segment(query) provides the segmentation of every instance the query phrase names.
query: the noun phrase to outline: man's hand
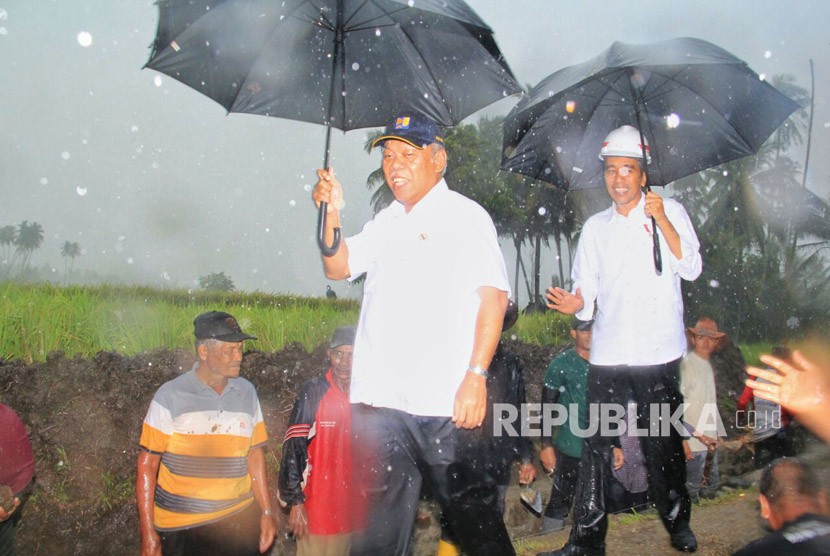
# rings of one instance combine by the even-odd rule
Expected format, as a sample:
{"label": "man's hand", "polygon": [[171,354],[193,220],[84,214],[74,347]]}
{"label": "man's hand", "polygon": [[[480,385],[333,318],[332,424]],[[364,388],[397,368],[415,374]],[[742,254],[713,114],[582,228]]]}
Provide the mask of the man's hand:
{"label": "man's hand", "polygon": [[309,535],[309,522],[307,513],[303,503],[291,506],[288,522],[288,527],[296,539],[300,540]]}
{"label": "man's hand", "polygon": [[556,287],[551,287],[547,289],[546,297],[548,301],[546,305],[548,309],[555,310],[564,314],[574,314],[580,311],[584,306],[584,299],[578,287],[574,295],[562,288]]}
{"label": "man's hand", "polygon": [[654,218],[655,222],[659,225],[668,219],[666,216],[662,197],[652,191],[648,191],[645,196],[645,205],[644,209],[646,217]]}
{"label": "man's hand", "polygon": [[688,440],[683,440],[683,446],[684,454],[686,461],[691,461],[693,458],[693,454],[690,447]]}
{"label": "man's hand", "polygon": [[520,485],[528,485],[534,481],[536,477],[536,468],[532,463],[527,461],[520,462],[518,481]]}
{"label": "man's hand", "polygon": [[272,516],[264,514],[261,515],[259,549],[260,553],[265,553],[271,546],[276,536],[276,525]]}
{"label": "man's hand", "polygon": [[620,470],[624,464],[624,451],[620,448],[614,447],[612,451],[612,459],[613,457],[612,465],[614,470]]}
{"label": "man's hand", "polygon": [[4,508],[0,507],[0,522],[5,521],[11,517],[18,507],[21,501],[16,497],[15,497],[11,508],[7,512]]}
{"label": "man's hand", "polygon": [[556,460],[555,451],[552,446],[545,446],[540,452],[540,459],[542,466],[544,470],[547,474],[551,474],[554,470],[556,465]]}
{"label": "man's hand", "polygon": [[329,214],[340,210],[344,204],[342,187],[340,183],[336,178],[333,168],[329,166],[328,170],[321,169],[317,170],[318,181],[312,192],[312,197],[318,209],[321,202],[328,202],[327,211]]}
{"label": "man's hand", "polygon": [[155,530],[150,530],[141,535],[141,549],[140,556],[162,556],[161,543],[161,539]]}
{"label": "man's hand", "polygon": [[485,377],[467,371],[461,384],[458,389],[455,397],[452,420],[458,428],[470,429],[481,426],[486,412],[486,381]]}
{"label": "man's hand", "polygon": [[717,448],[718,440],[719,439],[708,436],[702,434],[698,436],[698,440],[705,445],[710,452]]}

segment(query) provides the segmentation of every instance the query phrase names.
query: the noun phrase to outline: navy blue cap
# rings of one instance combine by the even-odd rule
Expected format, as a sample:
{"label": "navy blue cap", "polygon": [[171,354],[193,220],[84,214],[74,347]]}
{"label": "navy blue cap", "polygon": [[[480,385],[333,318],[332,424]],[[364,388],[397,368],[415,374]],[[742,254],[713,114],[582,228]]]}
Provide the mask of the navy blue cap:
{"label": "navy blue cap", "polygon": [[354,345],[356,332],[356,328],[352,326],[347,327],[341,327],[336,329],[330,343],[330,348],[335,348],[344,345]]}
{"label": "navy blue cap", "polygon": [[383,135],[379,137],[372,142],[372,148],[390,139],[401,140],[421,150],[432,143],[444,144],[444,140],[436,123],[427,117],[420,114],[412,114],[399,116],[390,121],[386,127]]}
{"label": "navy blue cap", "polygon": [[587,331],[591,330],[594,321],[592,320],[584,321],[579,319],[575,319],[572,324],[572,330],[583,331]]}

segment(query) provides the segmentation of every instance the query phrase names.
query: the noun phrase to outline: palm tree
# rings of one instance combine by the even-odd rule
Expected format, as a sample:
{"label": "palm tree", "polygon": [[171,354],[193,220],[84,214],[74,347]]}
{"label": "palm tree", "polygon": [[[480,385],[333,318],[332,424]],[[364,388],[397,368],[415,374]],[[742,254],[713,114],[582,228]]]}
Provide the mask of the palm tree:
{"label": "palm tree", "polygon": [[17,228],[12,225],[6,225],[1,227],[0,228],[0,246],[2,246],[2,261],[0,261],[0,265],[8,268],[11,264],[12,250],[12,246],[14,246],[17,239]]}
{"label": "palm tree", "polygon": [[76,242],[65,241],[65,242],[61,247],[61,255],[65,261],[65,266],[64,279],[67,284],[74,265],[74,259],[81,255],[81,250],[80,245]]}
{"label": "palm tree", "polygon": [[30,223],[24,220],[18,227],[18,231],[17,238],[15,242],[16,247],[12,262],[19,259],[21,265],[19,275],[22,277],[28,269],[33,252],[41,247],[44,238],[42,226],[36,222]]}

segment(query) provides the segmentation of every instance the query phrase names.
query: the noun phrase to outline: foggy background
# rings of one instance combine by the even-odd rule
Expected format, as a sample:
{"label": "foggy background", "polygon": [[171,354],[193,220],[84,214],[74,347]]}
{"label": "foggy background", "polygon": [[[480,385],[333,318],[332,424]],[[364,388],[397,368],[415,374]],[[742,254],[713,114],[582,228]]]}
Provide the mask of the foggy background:
{"label": "foggy background", "polygon": [[[226,114],[221,105],[154,70],[142,70],[156,29],[158,9],[150,0],[0,0],[0,226],[36,221],[44,227],[44,245],[32,257],[32,266],[49,265],[54,281],[63,278],[64,262],[59,251],[65,240],[81,244],[83,254],[74,261],[75,277],[89,271],[125,282],[195,289],[198,277],[220,271],[231,277],[238,290],[323,295],[327,281],[323,275],[315,238],[316,212],[310,199],[316,168],[322,164],[325,128],[312,124],[246,114]],[[793,74],[798,85],[810,90],[810,57],[815,63],[815,110],[808,187],[824,199],[830,194],[830,115],[828,82],[830,1],[655,1],[467,0],[470,5],[495,32],[495,38],[520,84],[534,85],[554,70],[590,59],[616,40],[638,43],[691,35],[714,43],[747,62],[752,69],[763,75]],[[333,131],[330,160],[345,188],[344,232],[354,234],[371,216],[366,178],[379,163],[379,155],[362,151],[367,129],[345,133]],[[482,114],[505,115],[519,99],[511,96],[465,120],[474,124]],[[555,263],[550,252],[543,256],[543,283],[548,282]],[[340,296],[356,295],[344,282],[330,284]],[[514,254],[509,241],[503,243],[508,268],[512,268]],[[804,150],[793,157],[803,165]]]}

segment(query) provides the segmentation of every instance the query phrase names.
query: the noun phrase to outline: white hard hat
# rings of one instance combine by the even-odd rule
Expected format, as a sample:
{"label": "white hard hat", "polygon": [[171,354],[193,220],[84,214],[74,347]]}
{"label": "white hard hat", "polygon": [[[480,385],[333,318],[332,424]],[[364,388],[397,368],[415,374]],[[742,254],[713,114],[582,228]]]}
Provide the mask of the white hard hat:
{"label": "white hard hat", "polygon": [[[624,125],[608,133],[602,145],[599,157],[602,160],[609,156],[617,156],[641,159],[643,158],[640,132],[632,126],[628,125]],[[651,163],[649,143],[645,139],[646,162]]]}

